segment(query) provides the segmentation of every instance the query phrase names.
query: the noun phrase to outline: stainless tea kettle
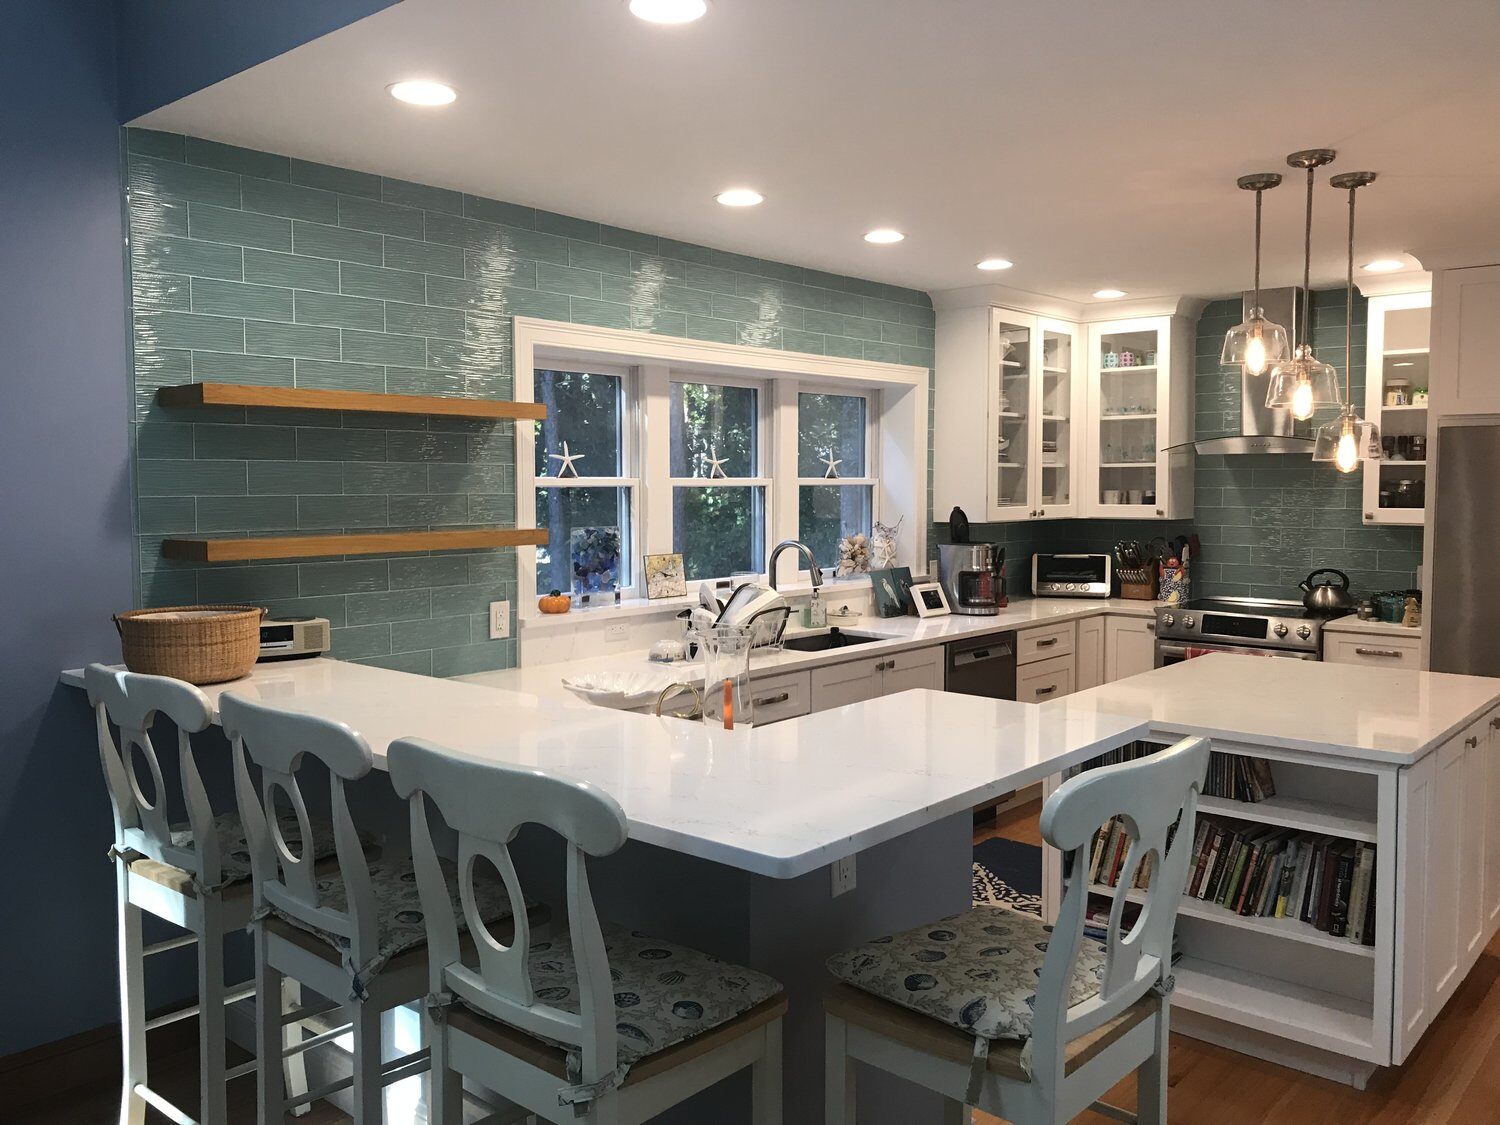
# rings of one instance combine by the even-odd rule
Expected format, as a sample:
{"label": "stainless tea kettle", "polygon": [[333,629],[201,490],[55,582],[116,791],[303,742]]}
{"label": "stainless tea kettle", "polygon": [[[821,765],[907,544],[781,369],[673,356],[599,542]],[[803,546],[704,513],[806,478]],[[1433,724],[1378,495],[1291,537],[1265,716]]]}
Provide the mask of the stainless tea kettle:
{"label": "stainless tea kettle", "polygon": [[[1307,610],[1320,614],[1340,614],[1350,612],[1355,608],[1356,602],[1349,590],[1349,578],[1344,572],[1331,568],[1323,568],[1313,572],[1298,586],[1304,593],[1304,605]],[[1333,575],[1337,581],[1327,580],[1316,582],[1320,575]]]}

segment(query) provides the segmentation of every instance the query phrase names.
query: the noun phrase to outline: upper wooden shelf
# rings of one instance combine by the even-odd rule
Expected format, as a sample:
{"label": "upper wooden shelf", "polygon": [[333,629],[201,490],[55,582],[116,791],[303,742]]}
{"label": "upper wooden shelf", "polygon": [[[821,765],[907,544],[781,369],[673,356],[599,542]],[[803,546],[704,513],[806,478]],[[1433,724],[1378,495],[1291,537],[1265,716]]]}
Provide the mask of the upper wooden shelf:
{"label": "upper wooden shelf", "polygon": [[168,538],[161,543],[162,555],[167,558],[193,562],[221,562],[397,553],[439,550],[455,550],[547,545],[549,537],[546,529],[484,529],[243,538]]}
{"label": "upper wooden shelf", "polygon": [[540,420],[546,417],[545,404],[494,400],[261,386],[205,382],[159,388],[157,402],[166,407],[237,406],[446,416],[486,419],[517,419]]}

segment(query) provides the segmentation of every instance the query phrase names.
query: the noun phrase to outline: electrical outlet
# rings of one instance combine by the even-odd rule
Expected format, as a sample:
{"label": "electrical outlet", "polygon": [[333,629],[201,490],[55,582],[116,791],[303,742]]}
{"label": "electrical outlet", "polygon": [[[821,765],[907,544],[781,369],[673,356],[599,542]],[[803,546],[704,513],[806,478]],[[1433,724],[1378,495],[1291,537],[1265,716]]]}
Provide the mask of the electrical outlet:
{"label": "electrical outlet", "polygon": [[507,639],[510,635],[510,605],[508,600],[494,601],[489,604],[489,639]]}
{"label": "electrical outlet", "polygon": [[604,631],[604,638],[607,643],[619,643],[627,640],[627,626],[623,623],[612,623],[607,625]]}
{"label": "electrical outlet", "polygon": [[851,855],[831,863],[832,885],[832,896],[836,897],[853,890],[856,885],[856,859],[855,855]]}

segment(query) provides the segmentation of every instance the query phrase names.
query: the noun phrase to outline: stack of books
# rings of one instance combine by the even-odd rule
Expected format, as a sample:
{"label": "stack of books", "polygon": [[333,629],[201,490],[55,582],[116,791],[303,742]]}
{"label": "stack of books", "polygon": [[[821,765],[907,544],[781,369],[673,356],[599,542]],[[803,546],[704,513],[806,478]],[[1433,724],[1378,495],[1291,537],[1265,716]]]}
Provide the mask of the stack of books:
{"label": "stack of books", "polygon": [[[1269,826],[1244,826],[1203,817],[1198,821],[1185,892],[1187,897],[1214,904],[1244,917],[1295,918],[1329,935],[1367,946],[1374,946],[1375,845]],[[1108,887],[1118,886],[1129,841],[1118,818],[1114,818],[1099,831],[1093,844],[1090,883]],[[1132,888],[1149,887],[1152,865],[1149,857],[1131,883]]]}
{"label": "stack of books", "polygon": [[1276,791],[1269,761],[1263,758],[1214,752],[1211,757],[1203,795],[1246,802],[1258,802],[1275,795]]}
{"label": "stack of books", "polygon": [[1204,817],[1198,825],[1186,893],[1190,897],[1216,904],[1244,916],[1298,919],[1333,937],[1343,937],[1355,944],[1374,945],[1375,845],[1287,829],[1235,826]]}

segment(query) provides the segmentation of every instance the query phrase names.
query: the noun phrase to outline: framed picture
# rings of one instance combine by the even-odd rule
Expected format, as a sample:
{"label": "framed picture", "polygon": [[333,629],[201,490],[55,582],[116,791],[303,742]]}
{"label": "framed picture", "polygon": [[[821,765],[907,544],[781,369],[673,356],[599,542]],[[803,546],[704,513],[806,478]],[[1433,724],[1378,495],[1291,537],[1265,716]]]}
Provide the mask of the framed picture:
{"label": "framed picture", "polygon": [[569,555],[571,568],[573,593],[579,595],[613,592],[619,588],[621,544],[621,536],[619,526],[603,527],[583,527],[571,529],[569,540]]}
{"label": "framed picture", "polygon": [[683,555],[679,553],[665,553],[644,555],[644,567],[648,599],[652,600],[685,595],[686,591]]}
{"label": "framed picture", "polygon": [[910,591],[918,616],[924,618],[948,615],[951,611],[944,591],[940,583],[925,583],[912,586]]}
{"label": "framed picture", "polygon": [[871,570],[870,574],[875,610],[880,618],[907,616],[911,604],[910,593],[912,578],[908,567]]}

